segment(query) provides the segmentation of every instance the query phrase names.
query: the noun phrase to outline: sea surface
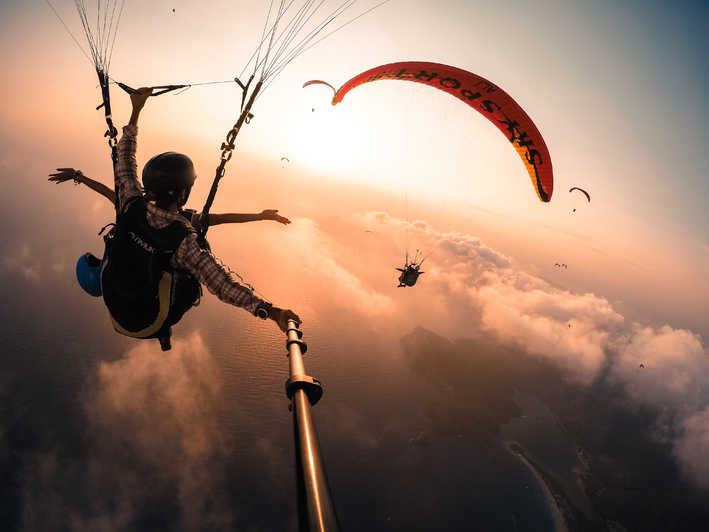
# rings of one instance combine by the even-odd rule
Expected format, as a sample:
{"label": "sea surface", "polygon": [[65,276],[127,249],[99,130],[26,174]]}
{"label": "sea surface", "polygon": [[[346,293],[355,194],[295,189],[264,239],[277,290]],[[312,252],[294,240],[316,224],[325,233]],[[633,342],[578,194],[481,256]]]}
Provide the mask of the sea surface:
{"label": "sea surface", "polygon": [[[528,468],[498,442],[483,445],[470,434],[429,434],[417,405],[428,398],[403,363],[397,344],[388,345],[392,357],[372,356],[365,336],[354,340],[317,325],[305,331],[309,349],[304,361],[310,374],[324,381],[325,395],[313,411],[335,503],[344,530],[435,530],[554,531],[551,512],[542,490]],[[225,399],[239,405],[240,418],[221,420],[236,442],[235,460],[253,461],[253,448],[268,440],[270,450],[277,456],[263,465],[280,488],[294,495],[293,446],[290,417],[283,387],[288,368],[281,334],[265,339],[259,322],[245,321],[233,351],[215,355],[223,373]],[[519,396],[524,413],[504,426],[504,438],[517,440],[552,470],[563,472],[572,464],[573,443],[564,439],[557,426],[549,439],[553,418],[541,403]],[[231,331],[215,329],[214,333],[227,337]],[[561,475],[573,490],[573,478]]]}
{"label": "sea surface", "polygon": [[[574,446],[546,407],[532,397],[515,396],[524,413],[507,424],[499,441],[480,441],[471,431],[436,432],[427,418],[426,404],[440,400],[435,387],[427,386],[409,369],[397,339],[380,339],[375,331],[313,323],[303,325],[309,348],[304,360],[309,373],[323,381],[325,394],[313,411],[331,489],[343,530],[418,530],[553,531],[553,519],[541,489],[525,465],[503,447],[503,439],[515,439],[562,482],[570,497],[583,508],[583,496],[573,478]],[[228,490],[227,500],[233,512],[223,529],[266,530],[296,530],[296,504],[292,422],[284,387],[288,371],[284,336],[274,327],[264,329],[264,323],[236,310],[225,318],[219,302],[206,301],[198,313],[186,317],[174,340],[181,341],[198,329],[217,368],[220,392],[215,414],[229,447],[223,463],[207,464],[221,471],[211,488]],[[7,350],[2,373],[6,382],[22,382],[22,390],[13,397],[33,399],[3,440],[22,461],[14,473],[16,493],[6,492],[5,506],[19,523],[29,504],[40,516],[48,488],[26,472],[36,469],[50,452],[58,458],[47,481],[65,506],[71,504],[64,494],[90,492],[90,486],[73,486],[84,477],[67,477],[67,472],[89,471],[101,425],[87,427],[85,393],[96,379],[99,364],[116,364],[121,353],[138,345],[137,341],[122,339],[114,341],[105,316],[78,308],[57,317],[52,329],[5,329],[2,336]],[[87,321],[101,333],[89,338],[72,324],[79,319]],[[156,516],[168,511],[177,520],[189,510],[171,505],[154,508]],[[76,508],[66,507],[66,514],[84,512],[87,502],[81,498]],[[82,437],[88,430],[94,431],[91,441]],[[131,434],[120,435],[129,445]],[[110,490],[95,497],[112,496]],[[46,448],[35,442],[44,439]]]}

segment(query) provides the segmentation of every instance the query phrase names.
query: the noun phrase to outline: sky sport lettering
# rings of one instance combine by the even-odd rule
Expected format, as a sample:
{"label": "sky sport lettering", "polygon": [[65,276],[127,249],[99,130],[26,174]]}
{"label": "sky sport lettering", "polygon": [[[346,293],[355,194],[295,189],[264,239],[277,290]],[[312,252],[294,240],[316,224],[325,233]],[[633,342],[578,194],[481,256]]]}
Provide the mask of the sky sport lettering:
{"label": "sky sport lettering", "polygon": [[[537,166],[543,164],[543,159],[539,151],[531,147],[534,143],[526,131],[520,131],[518,122],[511,119],[503,112],[501,107],[494,101],[489,99],[483,99],[479,108],[490,114],[498,112],[503,116],[505,120],[498,120],[505,128],[509,135],[507,140],[526,150],[525,159],[535,169],[535,177],[539,180]],[[466,88],[461,89],[462,83],[458,79],[451,77],[441,77],[435,72],[428,72],[422,69],[416,74],[402,69],[395,73],[376,75],[369,78],[367,82],[383,79],[413,79],[431,83],[437,78],[440,85],[446,89],[456,91],[460,89],[460,94],[465,100],[473,101],[483,96],[482,92],[474,92]],[[493,93],[499,89],[495,86],[481,80],[482,90],[486,93]]]}

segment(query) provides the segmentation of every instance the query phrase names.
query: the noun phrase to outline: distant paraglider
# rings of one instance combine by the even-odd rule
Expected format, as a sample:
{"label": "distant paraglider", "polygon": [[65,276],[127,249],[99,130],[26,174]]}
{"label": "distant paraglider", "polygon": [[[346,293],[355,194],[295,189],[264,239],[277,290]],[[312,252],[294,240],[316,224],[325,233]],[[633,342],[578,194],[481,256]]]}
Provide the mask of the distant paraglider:
{"label": "distant paraglider", "polygon": [[396,287],[413,287],[416,283],[419,276],[425,272],[419,270],[426,257],[419,259],[419,251],[418,249],[413,260],[409,263],[409,257],[407,251],[404,268],[397,268],[397,271],[401,272],[399,279],[399,285]]}
{"label": "distant paraglider", "polygon": [[[590,203],[591,199],[590,194],[585,190],[578,187],[572,187],[569,189],[569,193],[574,192],[572,191],[576,190],[582,193],[586,198],[588,203]],[[574,211],[576,210],[575,208]]]}
{"label": "distant paraglider", "polygon": [[[569,189],[569,193],[571,193],[575,190],[579,192],[585,196],[589,204],[591,200],[590,194],[585,190],[578,187],[572,187]],[[576,213],[577,209],[573,208],[571,212],[572,214]]]}
{"label": "distant paraglider", "polygon": [[333,92],[333,96],[337,92],[335,88],[330,84],[324,81],[320,80],[312,80],[305,82],[302,87],[304,88],[309,86],[318,84],[328,86]]}
{"label": "distant paraglider", "polygon": [[[311,80],[306,82],[305,82],[302,87],[305,88],[309,86],[316,85],[324,85],[332,89],[334,95],[336,93],[336,89],[330,84],[324,81],[320,80]],[[311,108],[311,112],[315,111],[315,107]]]}

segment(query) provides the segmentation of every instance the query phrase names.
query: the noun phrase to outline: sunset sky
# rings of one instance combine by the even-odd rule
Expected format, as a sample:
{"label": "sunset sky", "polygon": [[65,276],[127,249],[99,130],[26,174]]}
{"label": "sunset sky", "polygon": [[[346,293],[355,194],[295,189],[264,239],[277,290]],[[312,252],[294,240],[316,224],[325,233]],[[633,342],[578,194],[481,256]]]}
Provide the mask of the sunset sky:
{"label": "sunset sky", "polygon": [[[254,212],[273,207],[294,221],[289,227],[268,222],[216,228],[209,233],[213,251],[275,303],[299,312],[314,353],[341,346],[336,336],[352,339],[352,322],[385,356],[401,336],[420,326],[452,339],[492,333],[502,345],[522,345],[529,355],[554,362],[569,381],[586,388],[602,375],[612,375],[639,404],[667,407],[677,415],[670,437],[676,462],[694,484],[709,487],[709,155],[709,3],[701,1],[586,2],[559,0],[494,3],[465,0],[392,0],[298,57],[255,103],[253,121],[242,129],[212,212]],[[85,251],[102,252],[98,229],[113,218],[112,204],[83,187],[47,184],[46,177],[56,167],[74,167],[112,187],[111,168],[95,72],[46,2],[10,0],[0,5],[0,182],[4,188],[0,202],[5,233],[0,242],[0,286],[23,310],[0,328],[6,340],[32,328],[67,297],[78,322],[101,328],[101,333],[55,330],[45,344],[99,345],[96,334],[142,368],[134,371],[113,361],[101,361],[101,380],[148,371],[159,350],[114,335],[101,303],[81,293],[73,274],[76,258]],[[162,0],[126,3],[111,66],[111,77],[134,87],[230,80],[240,72],[260,38],[268,3],[219,0],[210,3]],[[554,166],[554,192],[550,203],[539,202],[518,155],[501,133],[481,115],[442,92],[416,84],[383,80],[354,89],[339,106],[330,106],[331,90],[321,86],[301,87],[306,80],[322,79],[337,87],[360,72],[381,64],[409,60],[440,62],[474,72],[503,88],[526,110],[546,140]],[[211,183],[223,138],[238,116],[241,94],[234,82],[202,86],[148,100],[140,122],[138,166],[157,153],[170,150],[190,154],[200,175],[187,206],[200,209]],[[209,336],[216,328],[237,340],[239,324],[250,320],[208,296],[205,309],[194,309],[174,335],[178,349],[194,348],[215,356],[225,340]],[[396,289],[396,267],[402,265],[406,245],[430,253],[415,289]],[[73,1],[51,0],[81,45],[85,45]],[[119,128],[127,122],[131,104],[126,94],[112,85],[113,116]],[[260,343],[282,343],[275,329],[253,333]],[[590,191],[591,203],[567,190],[575,185]],[[652,369],[640,383],[635,374],[640,362]],[[353,16],[378,3],[366,0],[352,9]],[[313,354],[314,367],[328,367]]]}
{"label": "sunset sky", "polygon": [[[449,2],[443,11],[434,2],[391,2],[331,37],[294,62],[256,103],[254,123],[240,135],[239,155],[228,170],[243,180],[253,166],[287,180],[354,184],[393,195],[392,201],[362,206],[403,216],[405,200],[427,202],[441,217],[469,218],[468,231],[491,238],[485,230],[499,233],[498,247],[544,276],[555,261],[573,263],[560,285],[578,291],[590,290],[644,308],[652,319],[707,330],[701,315],[709,312],[707,214],[706,102],[707,34],[700,3],[685,3],[668,13],[655,1],[614,6],[560,2],[515,5],[514,15],[472,2]],[[93,70],[45,2],[10,2],[3,6],[3,126],[18,144],[28,146],[40,135],[48,149],[34,157],[62,153],[57,163],[81,167],[86,174],[110,179],[102,133],[102,114],[89,111],[98,101]],[[152,2],[148,5],[126,7],[111,67],[112,76],[133,86],[232,79],[253,50],[264,20],[263,10],[233,2],[213,2],[208,10],[186,2]],[[537,202],[517,155],[490,123],[445,94],[414,84],[387,82],[357,88],[337,107],[328,106],[330,90],[322,86],[299,90],[303,82],[317,77],[338,86],[354,74],[380,64],[406,59],[444,62],[477,73],[500,85],[526,109],[546,139],[554,164],[555,190],[551,204]],[[194,197],[204,197],[218,159],[217,148],[235,119],[240,94],[234,84],[199,87],[151,101],[142,123],[139,163],[166,146],[192,154],[201,176]],[[83,37],[71,1],[55,5],[78,39]],[[114,116],[120,125],[128,114],[126,95],[114,89]],[[566,192],[572,186],[586,187],[594,198],[588,208]],[[232,205],[227,193],[221,193],[217,205]],[[293,161],[285,170],[278,165],[282,155]],[[44,186],[35,193],[44,195],[56,192]]]}

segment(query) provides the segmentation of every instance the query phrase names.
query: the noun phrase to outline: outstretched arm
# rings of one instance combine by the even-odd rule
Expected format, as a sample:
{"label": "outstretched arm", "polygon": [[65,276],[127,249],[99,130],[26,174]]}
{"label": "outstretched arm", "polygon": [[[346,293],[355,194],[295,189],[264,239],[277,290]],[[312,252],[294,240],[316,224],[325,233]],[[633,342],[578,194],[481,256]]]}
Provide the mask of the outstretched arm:
{"label": "outstretched arm", "polygon": [[76,170],[72,168],[57,168],[57,173],[51,174],[48,180],[57,184],[63,183],[72,179],[76,184],[80,183],[97,192],[105,197],[114,204],[115,199],[115,195],[114,191],[105,185],[84,175],[80,170]]}
{"label": "outstretched arm", "polygon": [[117,196],[116,207],[118,212],[123,212],[130,199],[143,195],[138,182],[136,154],[138,129],[137,127],[139,115],[147,99],[152,92],[151,88],[141,88],[130,94],[132,105],[132,113],[128,125],[123,127],[123,134],[117,145],[117,159],[114,169],[115,192]]}
{"label": "outstretched arm", "polygon": [[[285,225],[292,223],[289,219],[277,214],[278,210],[267,209],[259,213],[248,214],[242,213],[209,214],[209,225],[211,226],[229,223],[243,223],[255,221],[268,220],[276,221]],[[197,213],[192,217],[192,225],[198,227],[201,222],[201,214]]]}
{"label": "outstretched arm", "polygon": [[217,260],[211,252],[202,248],[197,241],[197,232],[186,235],[173,256],[176,267],[187,270],[221,300],[232,305],[243,308],[256,316],[260,315],[258,310],[265,307],[267,313],[266,317],[274,321],[283,332],[287,331],[289,318],[301,323],[301,321],[297,314],[289,309],[284,309],[271,305],[256,295],[251,287],[236,281],[233,273]]}

